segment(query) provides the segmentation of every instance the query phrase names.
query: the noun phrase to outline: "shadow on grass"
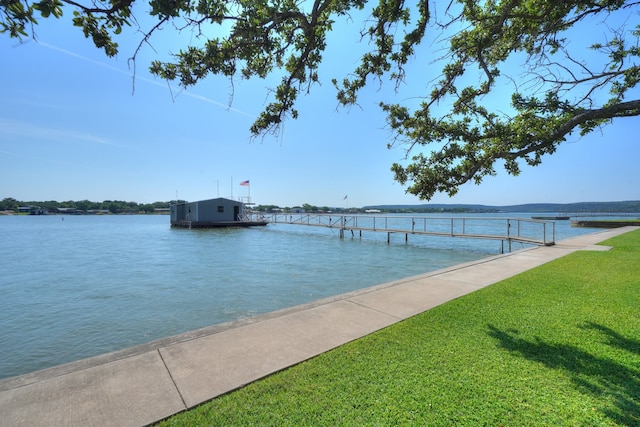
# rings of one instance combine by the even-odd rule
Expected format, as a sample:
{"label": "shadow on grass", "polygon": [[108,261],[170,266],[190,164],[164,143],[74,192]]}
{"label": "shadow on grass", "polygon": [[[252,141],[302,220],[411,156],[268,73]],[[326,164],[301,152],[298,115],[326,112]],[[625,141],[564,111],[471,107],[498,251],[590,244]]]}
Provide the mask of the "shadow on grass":
{"label": "shadow on grass", "polygon": [[627,338],[617,333],[608,327],[591,322],[585,322],[585,324],[580,326],[583,329],[591,329],[599,331],[609,338],[608,345],[633,353],[640,355],[640,341],[638,340]]}
{"label": "shadow on grass", "polygon": [[[521,355],[530,360],[541,363],[551,369],[563,370],[570,376],[580,392],[590,394],[603,401],[603,414],[619,425],[636,426],[640,425],[640,370],[633,368],[637,363],[637,357],[640,353],[640,342],[626,338],[604,326],[588,322],[582,327],[599,331],[609,339],[605,344],[623,351],[623,355],[616,360],[597,356],[577,347],[560,343],[549,343],[539,339],[528,340],[519,336],[519,332],[514,330],[508,331],[501,330],[492,325],[488,325],[489,335],[498,340],[501,347],[511,352]],[[620,363],[621,358],[630,362],[626,364]],[[612,403],[604,405],[607,401]]]}

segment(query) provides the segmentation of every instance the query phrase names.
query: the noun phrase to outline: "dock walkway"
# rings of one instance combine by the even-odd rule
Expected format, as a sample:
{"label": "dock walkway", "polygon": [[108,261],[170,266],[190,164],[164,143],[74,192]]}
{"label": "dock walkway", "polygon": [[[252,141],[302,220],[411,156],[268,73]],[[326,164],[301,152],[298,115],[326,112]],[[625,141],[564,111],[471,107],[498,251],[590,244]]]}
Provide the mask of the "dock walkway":
{"label": "dock walkway", "polygon": [[282,223],[315,227],[325,227],[339,230],[339,238],[345,238],[345,232],[350,232],[355,237],[354,231],[358,232],[361,238],[363,232],[380,232],[387,233],[387,242],[390,243],[392,234],[404,234],[404,240],[408,242],[408,236],[412,235],[499,240],[503,242],[503,253],[505,241],[511,251],[511,242],[516,242],[534,245],[550,246],[555,244],[555,221],[521,218],[495,218],[483,216],[475,217],[443,217],[383,215],[335,214],[315,214],[252,214],[252,218],[277,224]]}
{"label": "dock walkway", "polygon": [[198,330],[127,349],[0,381],[0,426],[139,426],[153,423],[354,340],[446,302],[579,250],[608,250],[596,243],[638,227],[613,229],[564,240],[553,246],[540,246],[488,258],[344,294],[276,312]]}

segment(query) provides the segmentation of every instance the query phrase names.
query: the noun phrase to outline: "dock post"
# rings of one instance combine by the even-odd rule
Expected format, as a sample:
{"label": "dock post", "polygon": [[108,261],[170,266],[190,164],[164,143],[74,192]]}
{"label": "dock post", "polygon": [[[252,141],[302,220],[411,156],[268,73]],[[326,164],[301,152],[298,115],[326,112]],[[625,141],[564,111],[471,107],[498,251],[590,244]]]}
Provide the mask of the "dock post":
{"label": "dock post", "polygon": [[390,237],[391,233],[389,231],[387,234],[387,242],[389,245],[390,241]]}

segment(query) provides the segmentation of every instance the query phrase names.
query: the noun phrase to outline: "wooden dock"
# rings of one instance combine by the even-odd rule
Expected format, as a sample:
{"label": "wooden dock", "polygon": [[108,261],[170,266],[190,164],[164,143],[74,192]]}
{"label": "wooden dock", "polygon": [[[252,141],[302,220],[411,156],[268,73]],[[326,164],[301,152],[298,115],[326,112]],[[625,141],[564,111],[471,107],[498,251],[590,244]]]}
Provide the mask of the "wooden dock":
{"label": "wooden dock", "polygon": [[353,238],[356,231],[361,238],[363,232],[386,232],[388,244],[393,234],[403,234],[406,242],[409,235],[414,235],[499,240],[503,242],[503,250],[506,242],[510,251],[512,242],[518,242],[532,245],[545,246],[555,245],[555,225],[554,221],[519,218],[457,217],[397,216],[382,215],[304,214],[254,214],[256,219],[264,220],[270,223],[282,223],[317,227],[338,228],[340,238],[344,238],[346,232],[350,232]]}

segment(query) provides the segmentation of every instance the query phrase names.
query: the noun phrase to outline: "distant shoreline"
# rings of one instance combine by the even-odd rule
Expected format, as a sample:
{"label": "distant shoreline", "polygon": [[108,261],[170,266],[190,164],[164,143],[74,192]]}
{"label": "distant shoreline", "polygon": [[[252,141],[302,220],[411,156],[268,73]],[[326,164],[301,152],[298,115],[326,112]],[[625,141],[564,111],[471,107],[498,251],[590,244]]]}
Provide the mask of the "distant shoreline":
{"label": "distant shoreline", "polygon": [[68,213],[52,212],[44,214],[32,214],[25,212],[19,212],[4,210],[6,211],[0,211],[0,216],[52,216],[86,216],[109,215],[118,215],[122,216],[127,215],[169,215],[169,212],[151,212],[147,213],[143,212],[124,212],[120,213],[102,212],[99,213],[79,211],[79,212]]}

